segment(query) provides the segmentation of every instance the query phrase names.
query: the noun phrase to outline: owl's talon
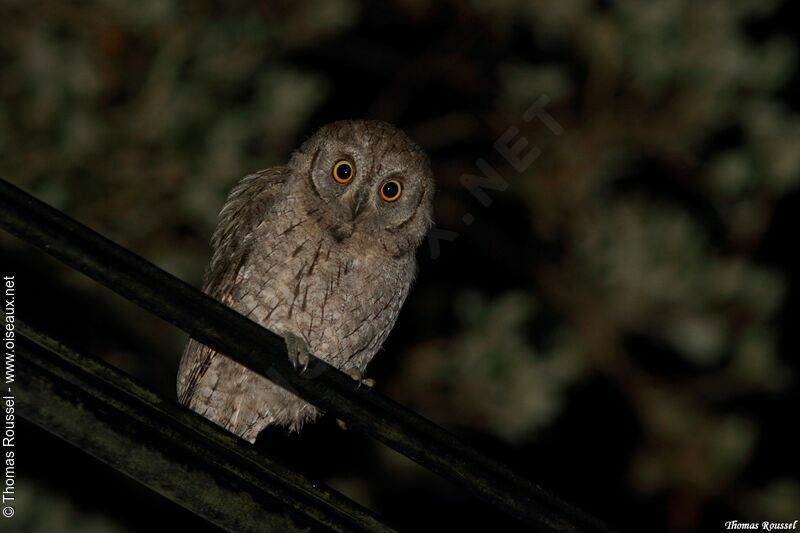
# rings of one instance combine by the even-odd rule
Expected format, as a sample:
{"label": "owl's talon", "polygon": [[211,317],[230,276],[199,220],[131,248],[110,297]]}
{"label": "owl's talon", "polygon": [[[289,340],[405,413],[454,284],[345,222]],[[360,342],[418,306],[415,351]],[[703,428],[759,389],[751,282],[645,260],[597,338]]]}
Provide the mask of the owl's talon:
{"label": "owl's talon", "polygon": [[358,383],[358,387],[364,386],[368,389],[372,389],[376,383],[374,379],[370,378],[364,378],[362,373],[357,367],[353,367],[345,371],[349,376]]}
{"label": "owl's talon", "polygon": [[291,333],[286,333],[285,338],[289,360],[295,370],[299,371],[300,374],[304,373],[307,369],[311,359],[306,343],[303,339]]}

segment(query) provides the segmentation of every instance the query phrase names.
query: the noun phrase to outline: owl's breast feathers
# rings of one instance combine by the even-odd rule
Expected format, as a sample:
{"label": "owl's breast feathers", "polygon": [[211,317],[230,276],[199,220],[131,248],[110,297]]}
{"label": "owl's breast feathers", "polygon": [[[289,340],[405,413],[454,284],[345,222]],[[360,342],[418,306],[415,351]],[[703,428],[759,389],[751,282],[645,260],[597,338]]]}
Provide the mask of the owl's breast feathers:
{"label": "owl's breast feathers", "polygon": [[232,307],[279,334],[290,332],[304,339],[311,353],[344,370],[354,366],[363,371],[390,331],[409,290],[414,270],[414,256],[394,257],[364,253],[357,240],[337,240],[320,227],[314,213],[304,209],[298,199],[288,198],[280,204],[272,207],[253,237],[252,249],[241,270],[238,283],[233,292]]}

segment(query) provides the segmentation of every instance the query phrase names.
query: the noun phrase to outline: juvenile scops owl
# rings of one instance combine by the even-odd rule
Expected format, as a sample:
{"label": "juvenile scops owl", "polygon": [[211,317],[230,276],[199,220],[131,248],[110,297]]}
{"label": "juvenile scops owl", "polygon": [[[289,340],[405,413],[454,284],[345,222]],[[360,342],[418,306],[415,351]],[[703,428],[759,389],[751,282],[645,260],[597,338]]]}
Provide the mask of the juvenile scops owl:
{"label": "juvenile scops owl", "polygon": [[[427,157],[404,133],[389,124],[373,121],[342,121],[323,126],[292,155],[287,165],[249,174],[234,187],[220,214],[219,224],[212,238],[213,256],[205,276],[204,291],[286,339],[291,362],[301,365],[308,362],[308,352],[359,379],[393,326],[416,273],[415,251],[431,225],[434,185]],[[212,349],[190,339],[180,363],[177,385],[179,401],[230,431],[252,442],[265,426],[276,424],[296,431],[320,414],[315,407]]]}

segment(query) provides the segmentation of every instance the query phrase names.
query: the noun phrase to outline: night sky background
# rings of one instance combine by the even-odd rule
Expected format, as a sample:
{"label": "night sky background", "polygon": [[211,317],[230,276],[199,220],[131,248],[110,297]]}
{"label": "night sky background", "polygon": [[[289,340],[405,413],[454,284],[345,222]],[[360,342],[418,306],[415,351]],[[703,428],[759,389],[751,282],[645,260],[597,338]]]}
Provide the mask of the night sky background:
{"label": "night sky background", "polygon": [[[623,531],[682,532],[723,531],[724,521],[791,521],[800,518],[798,407],[800,288],[797,229],[800,225],[800,14],[796,3],[776,0],[613,2],[583,0],[475,2],[301,0],[290,2],[56,1],[0,2],[0,176],[183,279],[200,287],[217,214],[230,188],[246,173],[286,162],[291,151],[320,126],[338,119],[367,118],[389,121],[404,129],[430,155],[437,184],[436,224],[456,238],[419,248],[420,274],[391,336],[369,369],[378,389]],[[17,274],[18,316],[76,350],[102,358],[171,398],[186,335],[4,232],[0,232],[0,269]],[[376,442],[340,428],[329,416],[296,436],[269,428],[255,444],[264,452],[349,495],[402,530],[518,531],[521,527]],[[35,426],[19,424],[18,515],[0,526],[26,532],[136,532],[181,527],[200,532],[215,528]],[[541,154],[521,171],[504,160],[494,143],[512,126]],[[462,184],[481,158],[494,167],[508,185],[481,202]],[[536,102],[544,102],[559,131],[522,115]]]}

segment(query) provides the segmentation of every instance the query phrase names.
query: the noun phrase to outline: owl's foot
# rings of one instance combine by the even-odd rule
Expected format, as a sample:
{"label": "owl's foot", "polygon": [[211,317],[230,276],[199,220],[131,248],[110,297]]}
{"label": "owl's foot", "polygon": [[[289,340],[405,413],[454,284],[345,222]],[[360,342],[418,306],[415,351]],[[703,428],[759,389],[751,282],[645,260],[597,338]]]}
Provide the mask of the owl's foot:
{"label": "owl's foot", "polygon": [[[358,387],[364,386],[368,389],[372,389],[376,383],[374,379],[368,378],[364,378],[362,372],[358,368],[354,367],[344,371],[348,375],[358,383]],[[343,430],[348,430],[349,428],[347,423],[343,420],[337,418],[336,421],[337,425]]]}
{"label": "owl's foot", "polygon": [[376,383],[374,379],[368,378],[364,378],[362,372],[358,368],[354,367],[347,370],[346,369],[346,373],[353,379],[358,382],[358,387],[364,386],[368,389],[372,389]]}
{"label": "owl's foot", "polygon": [[287,348],[289,361],[301,374],[306,371],[311,360],[311,356],[305,341],[301,338],[291,333],[286,333],[285,337],[284,337]]}

